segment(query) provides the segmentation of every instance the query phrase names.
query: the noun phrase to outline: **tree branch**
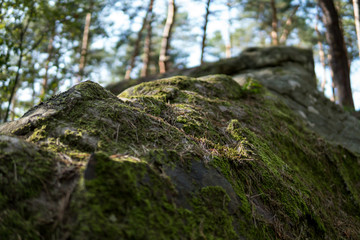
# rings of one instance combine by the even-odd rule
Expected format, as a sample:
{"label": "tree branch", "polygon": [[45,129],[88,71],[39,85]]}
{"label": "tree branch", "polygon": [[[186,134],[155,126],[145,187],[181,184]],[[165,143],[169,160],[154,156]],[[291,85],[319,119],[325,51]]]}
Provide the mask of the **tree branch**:
{"label": "tree branch", "polygon": [[287,39],[289,35],[291,30],[290,28],[293,22],[292,23],[293,18],[295,15],[300,6],[301,5],[296,5],[294,9],[287,19],[285,23],[284,29],[282,34],[280,38],[280,42],[281,44],[285,44]]}

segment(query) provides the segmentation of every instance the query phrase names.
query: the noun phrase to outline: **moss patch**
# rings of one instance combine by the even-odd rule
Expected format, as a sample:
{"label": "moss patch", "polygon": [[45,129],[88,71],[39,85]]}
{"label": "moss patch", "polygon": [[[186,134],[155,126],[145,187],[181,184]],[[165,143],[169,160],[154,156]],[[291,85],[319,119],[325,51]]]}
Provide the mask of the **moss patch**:
{"label": "moss patch", "polygon": [[82,239],[88,235],[93,239],[144,239],[225,239],[232,239],[237,237],[233,229],[231,216],[228,215],[227,206],[230,200],[225,191],[220,187],[207,187],[200,190],[192,200],[193,210],[186,209],[176,205],[173,200],[177,193],[168,178],[161,177],[153,167],[146,162],[126,156],[108,157],[103,152],[95,153],[96,165],[96,178],[92,180],[85,180],[85,187],[79,186],[70,210],[76,217],[78,223],[74,227],[74,239]]}
{"label": "moss patch", "polygon": [[0,236],[5,239],[39,239],[42,225],[38,218],[29,205],[29,201],[34,198],[39,196],[46,186],[49,186],[55,169],[55,163],[53,155],[38,148],[33,145],[16,138],[0,135],[0,226]]}
{"label": "moss patch", "polygon": [[[72,239],[235,239],[239,238],[254,239],[355,239],[360,236],[359,183],[359,157],[341,147],[331,145],[306,128],[301,121],[279,100],[250,77],[242,87],[224,74],[201,78],[176,77],[141,84],[121,93],[118,98],[91,82],[82,83],[68,91],[55,97],[31,110],[26,116],[51,108],[53,113],[33,122],[20,124],[14,133],[38,146],[39,152],[31,153],[36,161],[18,160],[16,153],[1,152],[1,180],[10,182],[11,188],[3,187],[0,197],[0,202],[6,209],[1,213],[8,218],[6,225],[17,222],[19,236],[30,239],[42,233],[42,227],[32,220],[33,214],[26,216],[9,203],[10,199],[14,199],[29,207],[26,199],[39,197],[46,187],[46,181],[57,171],[53,167],[55,163],[66,162],[76,176],[86,176],[91,172],[91,177],[72,178],[61,183],[74,187],[64,193],[65,204],[60,217],[46,235],[54,238],[71,236]],[[17,166],[28,165],[29,177],[22,181],[14,181],[14,160]],[[217,182],[203,175],[218,173],[222,180]],[[0,144],[2,150],[8,147],[7,140]],[[89,163],[90,154],[96,158]]]}

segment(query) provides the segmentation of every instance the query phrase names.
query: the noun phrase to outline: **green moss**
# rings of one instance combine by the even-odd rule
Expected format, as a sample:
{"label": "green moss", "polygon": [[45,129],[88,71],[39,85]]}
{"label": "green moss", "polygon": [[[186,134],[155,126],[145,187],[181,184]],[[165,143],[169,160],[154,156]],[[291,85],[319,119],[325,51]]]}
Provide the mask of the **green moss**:
{"label": "green moss", "polygon": [[[54,162],[51,160],[51,156],[44,152],[36,152],[36,149],[31,149],[29,145],[24,145],[24,149],[18,150],[20,152],[5,152],[1,154],[0,163],[1,178],[0,179],[0,188],[2,193],[6,193],[7,203],[20,201],[37,195],[42,188],[42,184],[51,174]],[[28,151],[22,152],[27,146],[31,152]]]}
{"label": "green moss", "polygon": [[102,99],[115,98],[115,96],[108,91],[103,88],[98,84],[90,81],[86,81],[78,84],[73,88],[74,92],[75,95],[79,94],[77,93],[81,94],[81,100],[98,99]]}
{"label": "green moss", "polygon": [[335,160],[338,167],[338,169],[346,186],[346,190],[348,190],[352,195],[357,205],[360,206],[360,190],[357,183],[360,183],[360,171],[358,171],[359,165],[359,159],[358,161],[354,161],[355,158],[360,159],[360,158],[355,156],[354,154],[343,148],[339,148],[337,157]]}
{"label": "green moss", "polygon": [[77,149],[79,152],[91,152],[95,149],[84,141],[83,140],[85,135],[87,135],[87,132],[81,129],[76,130],[78,131],[69,130],[71,129],[66,129],[63,134],[63,135],[60,136],[59,141],[63,144],[72,147],[72,146],[76,146],[76,150],[74,150],[75,153]]}
{"label": "green moss", "polygon": [[33,134],[29,138],[28,140],[32,142],[38,142],[46,138],[47,136],[47,132],[46,130],[47,126],[45,125],[43,125],[39,128],[34,130]]}
{"label": "green moss", "polygon": [[158,167],[166,165],[171,166],[175,166],[175,165],[179,159],[180,160],[182,156],[179,155],[176,151],[163,149],[153,149],[148,152],[145,158],[145,161],[152,165],[156,167]]}
{"label": "green moss", "polygon": [[[71,199],[71,203],[66,220],[60,224],[60,228],[71,233],[73,239],[132,239],[234,239],[242,237],[248,239],[326,239],[356,238],[360,235],[359,204],[359,157],[337,146],[330,145],[304,127],[303,123],[283,103],[251,78],[241,87],[229,77],[219,75],[199,79],[183,77],[175,77],[142,84],[127,90],[119,96],[128,98],[123,101],[105,91],[96,84],[85,82],[43,104],[56,110],[56,115],[34,123],[29,127],[23,127],[19,134],[51,152],[64,154],[79,166],[83,166],[91,153],[96,152],[95,178],[91,180],[80,178],[77,188]],[[17,181],[2,182],[3,191],[10,194],[0,194],[0,205],[9,206],[10,198],[21,201],[37,196],[43,188],[39,179],[32,174],[51,179],[51,153],[42,165],[36,161],[33,167],[25,169],[31,173],[23,182]],[[190,165],[195,161],[201,161],[209,169],[218,171],[231,185],[231,189],[207,185],[201,173],[192,174]],[[10,157],[1,151],[0,180],[15,179],[13,168],[27,163],[15,154]],[[6,221],[18,222],[16,213],[23,219],[17,229],[26,229],[33,225],[35,233],[39,232],[38,227],[32,220],[10,205],[6,211],[14,211]],[[188,176],[166,176],[167,169],[180,169]],[[179,186],[172,182],[190,182],[184,185],[190,196],[180,196]],[[0,144],[5,149],[8,144]],[[39,158],[46,156],[41,153]]]}
{"label": "green moss", "polygon": [[0,217],[1,215],[0,226],[0,234],[3,239],[12,240],[24,239],[35,240],[39,240],[42,238],[36,228],[34,228],[34,224],[30,220],[26,219],[20,214],[18,210],[11,210],[7,209],[2,211]]}
{"label": "green moss", "polygon": [[259,82],[254,79],[249,77],[250,78],[247,78],[245,83],[242,86],[242,90],[248,94],[257,94],[265,92],[263,87]]}
{"label": "green moss", "polygon": [[117,157],[115,162],[114,158],[109,158],[103,153],[99,152],[95,154],[96,164],[96,178],[92,180],[85,180],[86,189],[80,188],[75,196],[76,200],[70,210],[77,215],[77,223],[74,227],[75,234],[73,239],[81,239],[91,234],[91,239],[123,239],[188,239],[192,238],[197,239],[233,239],[237,237],[233,229],[232,219],[228,214],[227,207],[230,200],[225,191],[219,187],[205,187],[192,199],[193,211],[176,206],[171,200],[171,196],[175,193],[168,178],[163,178],[146,163],[138,160],[131,160],[131,157]]}
{"label": "green moss", "polygon": [[0,151],[1,151],[7,147],[8,147],[9,143],[4,141],[0,141]]}
{"label": "green moss", "polygon": [[[143,97],[141,97],[137,98],[137,104],[141,103],[141,110],[155,116],[163,116],[163,113],[167,111],[168,111],[168,107],[166,103],[162,101],[152,98],[154,97],[145,96]],[[139,107],[139,105],[136,106]]]}
{"label": "green moss", "polygon": [[118,97],[136,98],[142,96],[151,96],[151,97],[164,102],[180,102],[175,99],[178,99],[182,102],[195,103],[197,98],[210,100],[218,98],[227,99],[237,99],[243,95],[243,91],[239,85],[230,77],[223,75],[215,75],[213,76],[206,77],[199,79],[184,77],[178,77],[180,76],[140,84],[121,93]]}
{"label": "green moss", "polygon": [[[199,237],[203,237],[206,239],[235,239],[238,237],[236,233],[233,228],[232,222],[232,218],[228,212],[228,205],[230,201],[229,197],[223,188],[218,186],[209,186],[201,189],[199,195],[193,198],[194,213],[197,219],[193,222],[192,229],[198,231],[200,235]],[[208,238],[205,236],[211,236]]]}
{"label": "green moss", "polygon": [[7,141],[12,141],[11,145],[7,144],[3,144],[6,139],[2,138],[0,146],[0,236],[5,239],[41,239],[40,229],[41,223],[36,215],[31,214],[33,211],[31,207],[27,202],[32,199],[39,196],[46,186],[51,181],[54,170],[54,164],[53,155],[41,150],[30,144],[23,142],[19,139],[7,137]]}

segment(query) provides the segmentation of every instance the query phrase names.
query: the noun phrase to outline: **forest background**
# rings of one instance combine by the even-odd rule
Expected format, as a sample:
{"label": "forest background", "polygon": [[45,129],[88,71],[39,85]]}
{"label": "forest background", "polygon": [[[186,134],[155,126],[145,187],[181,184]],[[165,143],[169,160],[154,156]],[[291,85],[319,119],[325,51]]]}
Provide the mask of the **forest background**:
{"label": "forest background", "polygon": [[344,36],[347,62],[350,67],[350,76],[355,109],[360,109],[360,66],[356,24],[359,20],[355,15],[359,9],[358,0],[262,0],[258,1],[244,0],[73,0],[0,0],[0,123],[18,118],[31,107],[55,94],[65,90],[80,81],[89,79],[105,86],[110,83],[155,74],[177,68],[185,68],[238,55],[244,48],[256,46],[289,45],[314,49],[315,59],[319,90],[332,100],[337,101],[336,87],[332,84],[331,57],[331,45],[327,39],[326,19],[319,2],[333,3],[337,11],[340,28]]}

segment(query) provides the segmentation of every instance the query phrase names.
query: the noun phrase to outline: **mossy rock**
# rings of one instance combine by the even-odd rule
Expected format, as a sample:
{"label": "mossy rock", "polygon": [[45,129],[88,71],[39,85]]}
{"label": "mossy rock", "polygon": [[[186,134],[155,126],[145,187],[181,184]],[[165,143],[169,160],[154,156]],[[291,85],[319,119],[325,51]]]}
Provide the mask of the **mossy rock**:
{"label": "mossy rock", "polygon": [[[33,108],[22,119],[0,126],[0,149],[0,179],[3,183],[1,189],[0,232],[9,239],[295,239],[360,239],[360,187],[359,156],[340,146],[332,145],[307,128],[301,118],[290,110],[283,102],[254,79],[250,77],[241,85],[226,75],[213,75],[200,78],[174,77],[141,84],[128,89],[116,97],[95,83],[87,81]],[[14,140],[22,146],[13,145]]]}

